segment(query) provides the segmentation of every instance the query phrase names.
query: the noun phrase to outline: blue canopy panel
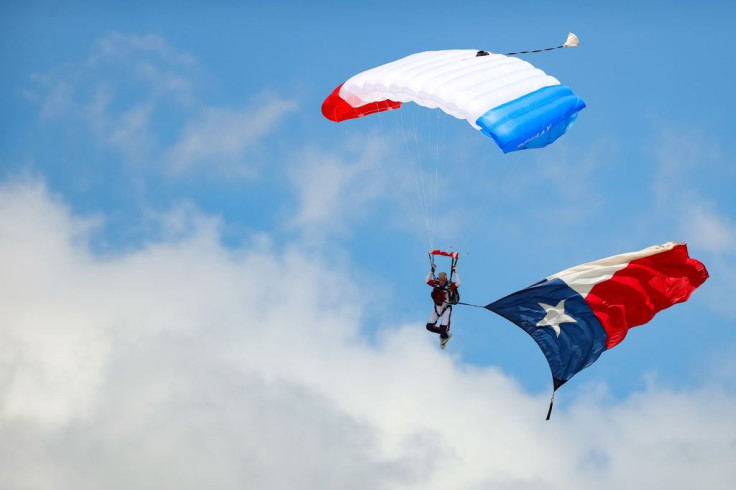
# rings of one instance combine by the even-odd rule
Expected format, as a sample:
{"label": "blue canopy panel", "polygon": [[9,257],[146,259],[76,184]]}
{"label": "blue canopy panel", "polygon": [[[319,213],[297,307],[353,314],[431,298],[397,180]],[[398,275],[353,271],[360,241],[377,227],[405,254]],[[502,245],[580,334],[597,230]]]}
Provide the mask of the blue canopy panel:
{"label": "blue canopy panel", "polygon": [[575,120],[579,111],[586,107],[585,102],[568,87],[561,84],[542,88],[490,110],[477,119],[476,123],[484,134],[493,138],[504,153],[530,148],[542,148],[553,142],[565,133]]}

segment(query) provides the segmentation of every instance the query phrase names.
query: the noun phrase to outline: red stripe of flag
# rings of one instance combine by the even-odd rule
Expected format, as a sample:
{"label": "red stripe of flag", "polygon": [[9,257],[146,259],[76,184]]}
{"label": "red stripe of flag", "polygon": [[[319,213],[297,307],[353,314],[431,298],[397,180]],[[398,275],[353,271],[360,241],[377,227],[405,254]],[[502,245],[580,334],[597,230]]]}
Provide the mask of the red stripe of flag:
{"label": "red stripe of flag", "polygon": [[658,312],[675,304],[686,301],[694,290],[704,282],[709,276],[705,266],[697,260],[689,257],[686,244],[680,244],[667,251],[631,261],[626,268],[616,272],[611,279],[595,285],[585,299],[603,326],[608,335],[606,348],[611,348],[623,340],[629,328],[646,323]]}

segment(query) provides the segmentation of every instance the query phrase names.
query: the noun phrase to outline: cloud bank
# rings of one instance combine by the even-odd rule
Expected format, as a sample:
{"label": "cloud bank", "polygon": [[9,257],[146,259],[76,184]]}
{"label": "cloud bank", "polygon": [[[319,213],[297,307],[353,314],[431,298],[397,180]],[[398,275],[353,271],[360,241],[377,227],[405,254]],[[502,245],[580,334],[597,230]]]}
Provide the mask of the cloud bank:
{"label": "cloud bank", "polygon": [[89,241],[103,221],[77,217],[39,182],[27,179],[0,187],[0,401],[0,488],[54,489],[141,488],[397,489],[732,488],[736,483],[736,396],[726,388],[734,380],[715,380],[692,391],[674,392],[653,385],[621,402],[610,401],[604,387],[592,387],[588,395],[559,404],[551,422],[543,421],[546,396],[525,393],[497,367],[468,366],[437,346],[419,324],[393,325],[373,342],[360,333],[371,299],[349,273],[293,247],[273,247],[267,237],[259,237],[237,250],[221,246],[218,220],[187,209],[177,209],[176,221],[190,220],[189,232],[174,235],[132,251],[100,256],[90,252]]}
{"label": "cloud bank", "polygon": [[236,109],[209,104],[201,92],[202,67],[194,56],[177,50],[158,34],[136,35],[113,32],[96,41],[89,56],[85,60],[67,63],[47,72],[33,74],[23,95],[39,106],[41,118],[47,122],[63,122],[67,130],[76,129],[82,134],[91,136],[94,143],[111,150],[128,165],[153,166],[174,175],[201,169],[227,176],[253,177],[257,172],[260,161],[264,159],[261,144],[285,123],[283,118],[298,107],[296,101],[265,92],[249,101],[248,105]]}

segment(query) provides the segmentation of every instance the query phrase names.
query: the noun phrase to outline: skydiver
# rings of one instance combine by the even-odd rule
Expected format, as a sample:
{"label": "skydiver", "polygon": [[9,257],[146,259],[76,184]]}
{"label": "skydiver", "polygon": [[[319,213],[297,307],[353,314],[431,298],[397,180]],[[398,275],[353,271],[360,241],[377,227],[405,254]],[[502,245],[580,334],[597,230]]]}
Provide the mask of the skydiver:
{"label": "skydiver", "polygon": [[[460,282],[455,263],[452,267],[452,271],[454,275],[454,279],[452,283],[448,282],[446,272],[440,272],[436,279],[434,275],[435,269],[435,264],[431,263],[431,270],[424,281],[433,289],[431,295],[434,303],[433,310],[429,322],[425,325],[428,331],[440,334],[440,345],[442,349],[445,349],[447,343],[452,336],[450,332],[452,305],[452,297],[456,295]],[[439,327],[435,324],[440,320]]]}

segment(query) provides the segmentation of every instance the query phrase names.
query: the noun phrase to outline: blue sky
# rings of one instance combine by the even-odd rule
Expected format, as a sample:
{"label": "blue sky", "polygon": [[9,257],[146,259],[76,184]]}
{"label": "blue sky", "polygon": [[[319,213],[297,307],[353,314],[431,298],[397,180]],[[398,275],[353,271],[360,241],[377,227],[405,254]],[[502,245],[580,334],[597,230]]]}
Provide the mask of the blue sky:
{"label": "blue sky", "polygon": [[[482,309],[457,309],[453,317],[454,339],[442,353],[422,328],[431,304],[424,279],[428,246],[458,249],[463,300],[482,305],[573,265],[673,240],[688,242],[691,255],[706,263],[712,277],[686,302],[661,313],[565,386],[558,407],[561,427],[582,433],[588,419],[575,410],[608,404],[623,411],[670,396],[690,402],[713,388],[724,411],[734,403],[736,317],[729,306],[736,291],[730,279],[736,271],[736,202],[731,189],[736,173],[730,136],[736,120],[731,94],[734,7],[725,2],[674,5],[670,2],[524,3],[375,2],[353,5],[336,2],[215,2],[207,5],[194,2],[9,2],[0,7],[0,180],[6,265],[20,275],[3,275],[4,288],[19,298],[3,324],[11,343],[3,357],[16,374],[3,377],[8,428],[34,413],[42,447],[71,421],[109,427],[103,408],[114,403],[98,386],[117,382],[125,394],[145,372],[137,362],[162,373],[161,385],[181,382],[190,368],[175,369],[177,359],[197,358],[211,375],[226,366],[258,386],[289,379],[289,397],[318,392],[315,404],[340,417],[319,421],[329,427],[364,423],[385,452],[369,461],[385,461],[398,451],[398,419],[375,420],[357,411],[361,382],[338,381],[339,373],[370,372],[371,359],[384,361],[400,395],[421,391],[409,373],[454,383],[505,393],[542,419],[549,390],[549,369],[537,346],[519,328]],[[417,51],[450,48],[484,49],[501,52],[560,45],[569,30],[580,36],[580,48],[525,57],[572,88],[588,104],[569,133],[546,149],[505,154],[462,120],[414,107],[336,125],[322,117],[319,105],[334,88],[355,73]],[[439,173],[439,215],[434,241],[429,243],[413,182],[418,157],[424,170]],[[68,354],[44,365],[44,332],[62,336],[68,328]],[[249,406],[281,407],[282,397],[247,398],[235,382],[217,388]],[[254,336],[264,343],[249,365],[230,350]],[[59,390],[58,410],[47,414],[33,393]],[[715,472],[712,488],[727,488],[736,481],[725,465]],[[190,392],[193,400],[209,399],[208,378],[202,374]],[[76,398],[59,388],[79,376],[89,384]],[[583,484],[581,472],[571,470],[546,484]],[[700,434],[734,433],[732,415]],[[330,338],[309,357],[292,344]],[[612,440],[603,459],[610,462],[630,447]],[[256,464],[262,483],[277,487],[276,473]],[[409,488],[413,475],[399,485],[384,467],[386,488]],[[478,407],[509,410],[479,394]],[[373,404],[389,406],[389,392],[377,391]],[[425,360],[425,371],[410,369],[416,356]],[[42,328],[30,310],[48,312]],[[181,351],[171,354],[161,338],[170,339]],[[474,484],[494,479],[478,470]],[[29,373],[57,373],[42,382]],[[359,479],[369,464],[345,475]],[[100,367],[93,375],[80,375],[87,365]],[[446,439],[463,444],[460,429]],[[603,470],[611,487],[621,480]],[[666,442],[665,428],[651,437]],[[114,288],[112,277],[129,287]]]}

